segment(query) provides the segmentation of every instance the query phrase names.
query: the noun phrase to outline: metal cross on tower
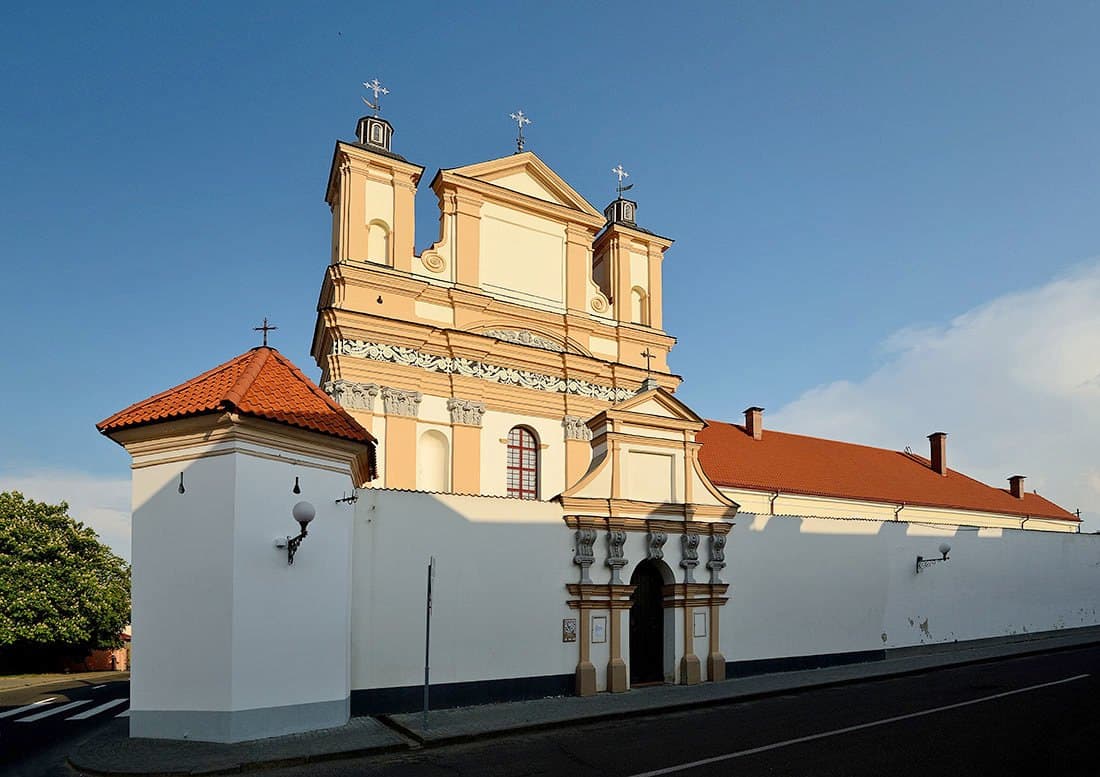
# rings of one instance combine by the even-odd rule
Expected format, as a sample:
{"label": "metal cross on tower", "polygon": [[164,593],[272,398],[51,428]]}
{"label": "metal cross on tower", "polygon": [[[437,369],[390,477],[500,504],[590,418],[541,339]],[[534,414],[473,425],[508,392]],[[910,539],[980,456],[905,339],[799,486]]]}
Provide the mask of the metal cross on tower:
{"label": "metal cross on tower", "polygon": [[279,329],[277,326],[269,326],[267,317],[265,317],[263,321],[263,325],[252,329],[255,331],[263,331],[263,345],[265,348],[268,344],[268,332]]}
{"label": "metal cross on tower", "polygon": [[647,346],[647,349],[640,354],[646,359],[647,367],[647,375],[651,373],[651,363],[652,359],[656,357],[656,354],[653,354]]}
{"label": "metal cross on tower", "polygon": [[363,86],[367,89],[373,92],[374,98],[373,104],[366,96],[362,98],[366,105],[375,112],[375,116],[378,116],[380,111],[380,95],[384,95],[389,94],[389,90],[383,86],[376,77],[369,82],[364,82]]}
{"label": "metal cross on tower", "polygon": [[517,123],[518,127],[517,148],[517,154],[524,150],[525,139],[523,130],[524,126],[532,123],[530,119],[524,114],[522,110],[518,110],[510,115],[510,118]]}
{"label": "metal cross on tower", "polygon": [[623,179],[629,177],[629,173],[625,171],[620,163],[617,167],[610,171],[618,177],[617,194],[621,198],[622,193],[631,189],[633,184],[623,186]]}

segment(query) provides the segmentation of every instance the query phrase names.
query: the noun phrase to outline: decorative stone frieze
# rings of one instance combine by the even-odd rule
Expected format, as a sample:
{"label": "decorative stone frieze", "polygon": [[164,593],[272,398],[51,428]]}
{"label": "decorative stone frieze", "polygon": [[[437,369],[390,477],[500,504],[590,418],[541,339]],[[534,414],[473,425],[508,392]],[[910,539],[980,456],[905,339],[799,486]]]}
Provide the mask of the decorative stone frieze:
{"label": "decorative stone frieze", "polygon": [[727,540],[727,534],[712,534],[710,538],[710,559],[707,563],[707,569],[710,570],[710,584],[719,584],[724,582],[721,578],[721,572],[726,565],[725,561],[724,550]]}
{"label": "decorative stone frieze", "polygon": [[447,408],[450,412],[452,423],[478,427],[482,427],[482,419],[486,409],[485,403],[477,401],[452,398],[447,400]]}
{"label": "decorative stone frieze", "polygon": [[422,394],[417,391],[401,390],[388,387],[382,387],[382,394],[385,413],[389,415],[417,417],[420,404],[422,400]]}
{"label": "decorative stone frieze", "polygon": [[647,547],[647,558],[651,560],[662,560],[664,556],[663,551],[663,547],[665,544],[668,536],[666,532],[658,530],[654,530],[649,532],[647,536],[648,540]]}
{"label": "decorative stone frieze", "polygon": [[591,441],[593,435],[591,430],[587,425],[584,419],[574,416],[565,416],[562,421],[566,440],[572,440]]}
{"label": "decorative stone frieze", "polygon": [[323,385],[323,390],[331,396],[337,403],[346,408],[373,412],[375,399],[379,393],[379,385],[371,383],[360,383],[341,379],[327,382]]}
{"label": "decorative stone frieze", "polygon": [[700,540],[700,534],[693,532],[688,532],[681,535],[682,554],[680,565],[685,571],[684,580],[685,583],[695,583],[694,574],[694,569],[698,564],[698,548]]}
{"label": "decorative stone frieze", "polygon": [[549,351],[561,353],[566,350],[561,344],[526,330],[487,330],[480,333],[485,336],[494,338],[507,342],[529,346]]}
{"label": "decorative stone frieze", "polygon": [[413,348],[345,339],[333,342],[334,355],[347,355],[377,361],[415,367],[433,372],[462,375],[507,385],[511,385],[543,391],[583,396],[611,402],[623,401],[634,395],[634,390],[595,384],[576,379],[568,379],[507,367],[503,367],[460,357],[451,357],[425,353]]}
{"label": "decorative stone frieze", "polygon": [[597,535],[596,529],[590,528],[580,528],[575,531],[575,547],[573,563],[580,567],[580,584],[591,584],[589,569],[594,562],[594,545]]}
{"label": "decorative stone frieze", "polygon": [[609,531],[607,535],[608,545],[608,556],[606,562],[612,573],[610,585],[623,585],[620,576],[620,571],[628,562],[624,555],[624,548],[628,532],[620,529],[614,529]]}

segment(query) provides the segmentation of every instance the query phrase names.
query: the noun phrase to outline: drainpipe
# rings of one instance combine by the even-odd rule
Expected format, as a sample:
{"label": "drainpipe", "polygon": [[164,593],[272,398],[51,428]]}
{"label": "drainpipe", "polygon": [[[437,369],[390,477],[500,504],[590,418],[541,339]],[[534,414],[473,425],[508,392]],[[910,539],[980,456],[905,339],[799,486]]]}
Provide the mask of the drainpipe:
{"label": "drainpipe", "polygon": [[894,521],[897,522],[899,521],[899,514],[906,506],[905,502],[897,506],[894,512]]}
{"label": "drainpipe", "polygon": [[780,495],[780,491],[776,490],[769,496],[770,502],[770,515],[775,516],[775,510],[774,506],[775,502]]}
{"label": "drainpipe", "polygon": [[1031,516],[1027,516],[1022,519],[1020,527],[1021,530],[1025,528],[1025,524],[1030,520]]}

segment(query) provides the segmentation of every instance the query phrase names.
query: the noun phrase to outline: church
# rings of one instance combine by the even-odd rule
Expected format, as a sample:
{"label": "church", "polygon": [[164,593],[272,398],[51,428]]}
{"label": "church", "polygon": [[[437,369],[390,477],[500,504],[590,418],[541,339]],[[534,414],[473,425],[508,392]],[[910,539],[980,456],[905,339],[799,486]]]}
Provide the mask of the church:
{"label": "church", "polygon": [[[424,695],[426,616],[431,618],[431,704],[449,706],[567,694],[623,693],[646,683],[693,684],[777,669],[881,658],[890,650],[1098,624],[1095,578],[1100,545],[1078,531],[1078,517],[1026,488],[1022,475],[992,487],[948,467],[947,434],[931,432],[927,456],[769,430],[762,407],[749,407],[736,422],[704,420],[675,396],[681,380],[668,366],[675,339],[662,326],[662,276],[673,240],[648,229],[621,183],[617,198],[600,211],[522,144],[510,156],[424,174],[426,169],[393,150],[394,127],[376,112],[358,120],[354,138],[335,143],[324,199],[333,219],[329,260],[321,284],[312,347],[316,381],[266,343],[174,388],[129,406],[96,426],[133,456],[133,618],[131,736],[235,741],[341,725],[352,715],[418,709]],[[414,246],[414,199],[425,180],[439,202],[439,238],[418,255]]]}

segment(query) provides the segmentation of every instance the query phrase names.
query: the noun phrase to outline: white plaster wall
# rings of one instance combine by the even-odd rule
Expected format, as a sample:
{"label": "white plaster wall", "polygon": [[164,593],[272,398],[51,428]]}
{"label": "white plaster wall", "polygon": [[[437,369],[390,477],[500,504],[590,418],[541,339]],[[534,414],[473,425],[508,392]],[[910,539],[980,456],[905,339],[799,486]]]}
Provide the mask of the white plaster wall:
{"label": "white plaster wall", "polygon": [[[182,463],[176,462],[138,468],[132,474],[132,657],[131,707],[135,710],[231,710],[233,579],[233,524],[235,467],[229,455]],[[184,474],[185,494],[178,494],[180,472]]]}
{"label": "white plaster wall", "polygon": [[[730,583],[730,600],[721,613],[721,643],[726,659],[734,661],[901,647],[1100,624],[1100,536],[1051,534],[1018,530],[923,526],[919,524],[740,514],[726,546],[727,568],[723,577]],[[951,544],[950,560],[915,573],[916,556],[937,557],[940,543]]]}
{"label": "white plaster wall", "polygon": [[432,682],[437,683],[574,673],[578,655],[577,643],[562,643],[562,619],[580,615],[567,607],[566,582],[574,582],[578,570],[572,563],[572,533],[563,522],[558,504],[497,498],[428,494],[372,489],[364,491],[356,507],[353,543],[354,560],[352,610],[352,687],[358,689],[419,685],[423,679],[424,616],[427,562],[431,554],[438,560],[432,628]]}

